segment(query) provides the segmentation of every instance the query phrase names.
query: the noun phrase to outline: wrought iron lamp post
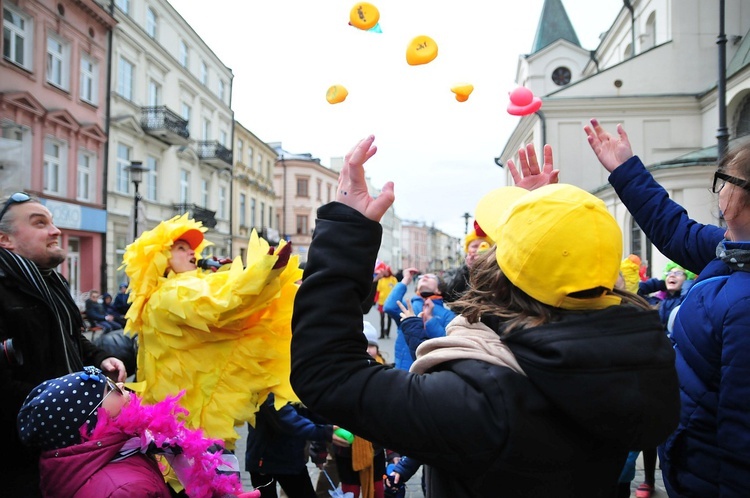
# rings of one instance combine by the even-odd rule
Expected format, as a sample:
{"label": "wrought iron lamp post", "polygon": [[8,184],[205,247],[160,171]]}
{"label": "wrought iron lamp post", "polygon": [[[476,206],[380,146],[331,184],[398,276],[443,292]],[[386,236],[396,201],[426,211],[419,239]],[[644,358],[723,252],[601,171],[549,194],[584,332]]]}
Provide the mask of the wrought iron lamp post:
{"label": "wrought iron lamp post", "polygon": [[133,183],[135,191],[134,196],[134,213],[133,224],[134,228],[133,239],[134,241],[138,236],[138,204],[141,199],[139,192],[139,185],[142,181],[143,177],[143,173],[148,171],[148,168],[144,168],[141,161],[131,161],[130,166],[124,169],[130,173],[132,183]]}

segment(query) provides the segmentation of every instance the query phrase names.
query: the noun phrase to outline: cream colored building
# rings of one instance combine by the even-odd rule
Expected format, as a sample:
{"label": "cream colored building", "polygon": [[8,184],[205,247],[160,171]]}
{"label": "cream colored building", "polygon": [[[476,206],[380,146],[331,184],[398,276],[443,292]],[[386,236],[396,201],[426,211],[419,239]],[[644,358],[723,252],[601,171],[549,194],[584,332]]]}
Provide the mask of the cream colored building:
{"label": "cream colored building", "polygon": [[[231,254],[230,201],[232,174],[233,113],[231,109],[232,73],[170,4],[163,0],[115,0],[114,16],[118,22],[114,35],[112,48],[111,107],[107,187],[108,233],[106,257],[109,290],[117,289],[117,283],[126,279],[119,268],[126,245],[138,234],[153,227],[161,221],[186,212],[209,227],[206,237],[217,245],[207,253],[223,256]],[[141,199],[136,219],[134,215],[134,188],[128,168],[133,161],[141,161],[148,170],[139,186]]]}
{"label": "cream colored building", "polygon": [[[531,53],[520,56],[516,82],[530,89],[544,101],[540,112],[522,117],[496,161],[505,164],[523,144],[534,143],[539,151],[544,143],[552,144],[561,181],[582,187],[603,199],[622,227],[624,238],[624,254],[636,253],[649,262],[653,274],[659,273],[668,261],[647,240],[608,183],[608,174],[598,163],[586,140],[583,128],[593,116],[611,131],[621,122],[628,133],[634,150],[675,200],[686,208],[691,217],[702,223],[718,223],[716,196],[710,193],[711,180],[717,164],[718,92],[718,67],[719,3],[702,0],[634,0],[632,13],[625,5],[607,31],[603,33],[598,47],[581,47],[562,5],[562,0],[546,0]],[[726,109],[730,140],[748,133],[750,127],[750,3],[745,0],[726,0]]]}
{"label": "cream colored building", "polygon": [[274,165],[276,161],[276,151],[235,120],[234,170],[231,196],[232,200],[231,222],[233,238],[232,255],[242,255],[244,262],[249,238],[253,229],[271,244],[276,246],[280,239],[275,208],[276,196],[274,189]]}
{"label": "cream colored building", "polygon": [[338,183],[338,172],[321,164],[320,160],[308,153],[300,154],[293,154],[283,149],[280,143],[269,143],[277,152],[274,174],[274,188],[276,195],[276,225],[282,238],[292,242],[294,252],[299,254],[301,263],[306,262],[315,222],[317,209],[321,206],[334,200]]}

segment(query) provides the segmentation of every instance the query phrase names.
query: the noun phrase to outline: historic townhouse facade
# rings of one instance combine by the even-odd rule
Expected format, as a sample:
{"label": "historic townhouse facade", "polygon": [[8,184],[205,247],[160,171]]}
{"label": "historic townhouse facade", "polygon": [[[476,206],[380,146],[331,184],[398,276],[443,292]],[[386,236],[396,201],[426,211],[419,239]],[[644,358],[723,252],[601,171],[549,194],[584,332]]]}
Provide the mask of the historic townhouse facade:
{"label": "historic townhouse facade", "polygon": [[[620,224],[624,237],[624,254],[635,253],[649,261],[652,272],[660,272],[667,260],[649,242],[617,197],[607,180],[607,173],[599,164],[589,147],[582,129],[591,117],[596,117],[611,131],[621,122],[627,131],[634,150],[676,201],[686,207],[691,217],[703,223],[719,223],[716,197],[709,192],[712,177],[717,165],[717,130],[719,126],[718,63],[719,3],[700,0],[636,0],[625,4],[594,51],[586,50],[581,46],[560,0],[545,0],[539,27],[530,53],[520,57],[516,82],[531,89],[543,102],[540,112],[522,117],[496,161],[502,164],[514,157],[522,144],[534,143],[539,151],[544,142],[552,145],[561,181],[577,185],[603,198]],[[725,0],[726,64],[726,111],[729,140],[739,140],[750,132],[750,3],[745,0]]]}
{"label": "historic townhouse facade", "polygon": [[[186,212],[209,227],[206,237],[215,244],[206,254],[230,255],[232,247],[231,213],[233,121],[231,103],[233,74],[182,17],[165,0],[115,0],[114,16],[118,21],[112,48],[111,115],[107,209],[109,213],[107,254],[108,288],[114,289],[126,278],[119,268],[126,245],[138,234],[153,227],[161,221]],[[129,167],[138,161],[146,171],[139,186],[138,212],[134,217],[135,189]]]}
{"label": "historic townhouse facade", "polygon": [[276,150],[261,140],[248,129],[235,121],[234,173],[232,183],[231,203],[232,207],[231,219],[232,241],[231,256],[242,255],[244,262],[249,238],[253,229],[272,245],[278,244],[280,237],[276,212],[276,194],[274,188],[274,169],[276,161]]}
{"label": "historic townhouse facade", "polygon": [[275,215],[277,219],[276,223],[281,237],[293,243],[294,251],[300,255],[300,262],[306,262],[317,210],[322,205],[335,200],[339,172],[321,164],[319,159],[308,153],[300,154],[292,154],[282,148],[281,143],[269,143],[277,152],[274,174],[274,189],[276,194]]}
{"label": "historic townhouse facade", "polygon": [[116,23],[107,11],[91,0],[0,0],[3,22],[2,57],[0,64],[0,186],[2,196],[21,189],[38,196],[53,214],[56,225],[62,230],[61,245],[69,251],[68,260],[58,269],[69,281],[74,296],[100,286],[103,272],[103,247],[107,225],[103,188],[106,136],[105,114],[107,98],[106,85],[108,35]]}

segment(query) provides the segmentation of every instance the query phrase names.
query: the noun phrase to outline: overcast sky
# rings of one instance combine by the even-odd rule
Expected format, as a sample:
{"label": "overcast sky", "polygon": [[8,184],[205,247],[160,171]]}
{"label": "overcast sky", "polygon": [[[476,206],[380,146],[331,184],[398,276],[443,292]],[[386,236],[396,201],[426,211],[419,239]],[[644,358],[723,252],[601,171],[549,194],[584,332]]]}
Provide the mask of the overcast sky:
{"label": "overcast sky", "polygon": [[[519,119],[507,113],[508,93],[514,89],[519,56],[531,51],[543,0],[491,0],[431,1],[393,0],[371,1],[379,9],[382,33],[364,32],[348,25],[349,11],[356,3],[350,0],[210,0],[169,0],[176,9],[234,74],[232,106],[236,119],[265,142],[279,142],[291,153],[309,152],[329,166],[331,157],[342,156],[362,137],[374,133],[379,151],[367,164],[367,174],[377,188],[390,179],[395,182],[397,214],[401,219],[423,221],[453,235],[464,236],[464,212],[472,214],[475,204],[484,193],[503,184],[504,174],[494,163]],[[600,33],[608,29],[623,5],[621,0],[563,0],[583,48],[596,49]],[[409,66],[404,57],[409,40],[423,34],[434,38],[440,50],[437,58],[427,65]],[[345,86],[350,94],[343,103],[332,105],[325,100],[326,90],[335,83]],[[476,88],[467,102],[458,103],[449,88],[465,81]]]}

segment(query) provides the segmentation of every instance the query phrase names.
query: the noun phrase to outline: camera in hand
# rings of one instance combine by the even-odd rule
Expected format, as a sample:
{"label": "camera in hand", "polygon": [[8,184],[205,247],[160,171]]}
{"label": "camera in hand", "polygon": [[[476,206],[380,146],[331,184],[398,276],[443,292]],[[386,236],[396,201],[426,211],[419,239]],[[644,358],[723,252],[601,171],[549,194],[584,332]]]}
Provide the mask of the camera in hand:
{"label": "camera in hand", "polygon": [[20,351],[15,349],[13,346],[13,341],[11,337],[2,341],[1,345],[2,351],[0,354],[0,366],[6,366],[23,365],[23,357]]}

